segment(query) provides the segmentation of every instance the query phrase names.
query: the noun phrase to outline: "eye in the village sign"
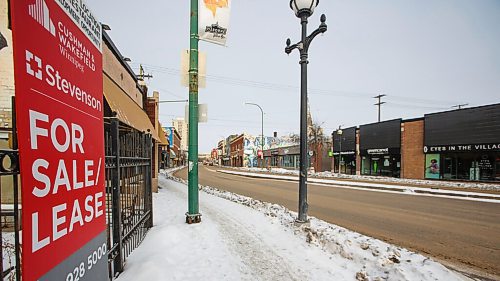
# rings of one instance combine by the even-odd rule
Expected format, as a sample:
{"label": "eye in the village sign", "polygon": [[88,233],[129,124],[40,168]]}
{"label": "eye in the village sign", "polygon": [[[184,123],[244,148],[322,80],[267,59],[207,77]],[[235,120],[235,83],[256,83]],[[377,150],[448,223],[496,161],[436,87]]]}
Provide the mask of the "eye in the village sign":
{"label": "eye in the village sign", "polygon": [[102,73],[101,26],[83,0],[11,0],[16,94],[16,112],[19,146],[22,194],[22,279],[26,281],[37,280],[107,280],[106,205],[104,158]]}
{"label": "eye in the village sign", "polygon": [[424,146],[424,153],[435,153],[456,152],[472,152],[481,151],[485,152],[492,151],[500,151],[500,143],[498,144],[476,144],[454,145],[448,145],[428,146]]}

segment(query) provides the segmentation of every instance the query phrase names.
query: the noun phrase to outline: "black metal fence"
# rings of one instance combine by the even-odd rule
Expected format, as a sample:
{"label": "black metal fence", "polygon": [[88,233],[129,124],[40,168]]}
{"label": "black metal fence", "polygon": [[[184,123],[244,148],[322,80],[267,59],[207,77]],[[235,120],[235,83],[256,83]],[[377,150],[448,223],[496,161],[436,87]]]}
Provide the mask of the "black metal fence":
{"label": "black metal fence", "polygon": [[[21,270],[20,262],[21,256],[20,232],[21,226],[21,213],[19,201],[19,176],[20,172],[19,165],[19,156],[16,131],[16,124],[15,119],[13,117],[12,128],[0,128],[1,139],[3,143],[0,152],[0,194],[7,194],[7,198],[0,197],[1,208],[0,209],[0,221],[1,219],[0,233],[2,244],[0,252],[2,259],[0,266],[3,281],[6,277],[9,280],[21,280]],[[12,116],[15,116],[15,98],[12,98]]]}
{"label": "black metal fence", "polygon": [[[142,133],[120,123],[117,118],[106,118],[105,123],[106,191],[107,231],[109,280],[113,278],[123,271],[125,260],[134,249],[141,243],[152,224],[152,179],[151,175],[152,153],[152,139],[150,134]],[[19,201],[18,178],[19,174],[17,142],[14,121],[13,129],[0,129],[0,134],[9,135],[11,149],[0,149],[0,187],[3,191],[8,190],[11,198],[0,198],[2,203],[0,211],[0,235],[2,239],[2,246],[1,250],[2,260],[1,266],[2,280],[21,280],[21,254],[20,231],[21,205]],[[4,268],[4,264],[9,265]]]}
{"label": "black metal fence", "polygon": [[108,233],[108,244],[109,250],[108,261],[110,279],[123,271],[124,263],[129,254],[142,242],[148,229],[152,227],[152,192],[151,187],[152,139],[150,134],[145,134],[120,123],[117,118],[108,118],[105,122],[105,138],[107,213]]}

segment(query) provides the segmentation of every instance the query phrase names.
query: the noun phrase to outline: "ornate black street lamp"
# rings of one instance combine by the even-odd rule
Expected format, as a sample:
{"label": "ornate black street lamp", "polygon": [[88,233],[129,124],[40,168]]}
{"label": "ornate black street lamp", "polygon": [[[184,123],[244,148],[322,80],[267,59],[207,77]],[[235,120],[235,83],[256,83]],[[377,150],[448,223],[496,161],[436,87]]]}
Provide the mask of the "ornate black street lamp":
{"label": "ornate black street lamp", "polygon": [[320,0],[290,0],[290,6],[296,16],[301,19],[302,33],[301,41],[295,44],[291,45],[291,40],[287,38],[285,52],[289,55],[294,49],[298,49],[300,53],[301,77],[301,99],[300,122],[300,155],[299,208],[299,214],[297,220],[298,223],[307,222],[307,212],[308,208],[307,199],[307,122],[307,75],[308,51],[311,41],[319,34],[327,31],[326,16],[323,14],[320,19],[321,23],[319,27],[308,36],[307,33],[307,28],[308,18],[313,14],[314,10],[318,4]]}

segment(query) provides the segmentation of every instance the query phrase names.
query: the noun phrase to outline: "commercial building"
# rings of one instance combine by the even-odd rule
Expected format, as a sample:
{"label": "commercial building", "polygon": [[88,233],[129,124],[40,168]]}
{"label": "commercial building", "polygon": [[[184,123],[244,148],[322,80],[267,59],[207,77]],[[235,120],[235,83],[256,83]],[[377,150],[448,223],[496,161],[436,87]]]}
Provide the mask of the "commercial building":
{"label": "commercial building", "polygon": [[241,134],[235,138],[230,142],[230,156],[231,166],[234,167],[243,167],[243,156],[244,138],[245,134]]}
{"label": "commercial building", "polygon": [[188,125],[184,118],[176,118],[172,120],[172,126],[176,129],[179,134],[181,139],[180,148],[181,154],[183,154],[188,151]]}
{"label": "commercial building", "polygon": [[360,137],[359,148],[359,154],[361,158],[361,174],[366,175],[381,176],[400,177],[401,165],[401,119],[387,121],[359,126],[359,132]]}
{"label": "commercial building", "polygon": [[363,125],[342,130],[342,136],[333,131],[333,138],[334,172],[338,171],[339,154],[341,153],[340,165],[341,173],[350,174],[355,170],[356,174],[378,176],[398,177],[412,179],[432,179],[478,181],[500,181],[500,103],[478,107],[428,114],[421,118],[404,120],[398,119]]}
{"label": "commercial building", "polygon": [[266,164],[266,167],[277,168],[282,168],[294,170],[298,170],[300,166],[300,145],[292,145],[294,146],[280,147],[274,148],[272,149],[264,150],[264,160]]}
{"label": "commercial building", "polygon": [[340,172],[344,174],[356,174],[356,155],[357,157],[356,148],[356,141],[357,127],[351,127],[346,129],[338,130],[334,131],[332,135],[333,141],[333,163],[332,167],[334,172],[339,172],[339,163],[340,165]]}
{"label": "commercial building", "polygon": [[430,179],[465,180],[494,181],[500,181],[500,104],[486,106],[425,115],[424,145],[423,150],[425,154],[425,178]]}

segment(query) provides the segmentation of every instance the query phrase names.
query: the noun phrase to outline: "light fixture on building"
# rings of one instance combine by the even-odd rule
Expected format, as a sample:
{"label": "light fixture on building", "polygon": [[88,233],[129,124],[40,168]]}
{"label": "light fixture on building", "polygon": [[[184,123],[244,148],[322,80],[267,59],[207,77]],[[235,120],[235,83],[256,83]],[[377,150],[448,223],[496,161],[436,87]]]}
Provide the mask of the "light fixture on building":
{"label": "light fixture on building", "polygon": [[102,30],[109,31],[111,30],[110,26],[107,24],[101,23]]}

